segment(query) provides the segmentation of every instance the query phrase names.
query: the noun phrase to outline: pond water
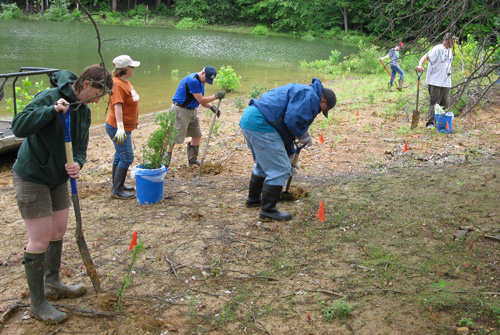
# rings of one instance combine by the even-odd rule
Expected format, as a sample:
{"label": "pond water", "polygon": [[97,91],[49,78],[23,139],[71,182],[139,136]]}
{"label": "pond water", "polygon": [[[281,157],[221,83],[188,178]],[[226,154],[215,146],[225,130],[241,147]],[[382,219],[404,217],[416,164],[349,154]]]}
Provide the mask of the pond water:
{"label": "pond water", "polygon": [[[218,69],[222,66],[231,66],[241,78],[241,87],[227,95],[228,99],[248,95],[255,83],[270,89],[293,82],[309,84],[314,76],[322,80],[329,79],[314,70],[300,68],[299,60],[327,59],[333,50],[339,50],[344,56],[357,51],[357,47],[340,42],[319,40],[309,41],[291,37],[257,36],[246,34],[191,30],[99,25],[100,36],[105,41],[100,49],[107,67],[112,68],[112,59],[119,54],[127,54],[141,63],[130,80],[141,97],[140,106],[142,115],[168,108],[180,80],[187,74],[199,71],[206,65],[211,65]],[[96,32],[92,24],[0,20],[0,73],[17,72],[21,66],[37,66],[71,70],[78,74],[85,66],[100,62],[97,46]],[[103,123],[105,119],[105,103],[100,103],[93,107],[93,125]],[[0,117],[8,116],[5,99],[12,95],[11,84],[4,87],[5,97],[0,103]],[[213,94],[221,89],[215,85],[206,85],[206,95]],[[32,82],[42,80],[48,86],[48,78],[44,76],[29,78]]]}

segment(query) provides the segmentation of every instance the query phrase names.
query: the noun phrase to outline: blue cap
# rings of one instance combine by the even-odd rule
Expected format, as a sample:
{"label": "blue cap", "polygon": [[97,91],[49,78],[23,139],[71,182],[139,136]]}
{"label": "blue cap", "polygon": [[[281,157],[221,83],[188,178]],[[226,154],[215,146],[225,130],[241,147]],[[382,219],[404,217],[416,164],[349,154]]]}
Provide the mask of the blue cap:
{"label": "blue cap", "polygon": [[206,66],[204,70],[205,70],[205,74],[206,82],[211,85],[213,84],[213,80],[214,80],[217,74],[217,73],[214,67],[210,66]]}

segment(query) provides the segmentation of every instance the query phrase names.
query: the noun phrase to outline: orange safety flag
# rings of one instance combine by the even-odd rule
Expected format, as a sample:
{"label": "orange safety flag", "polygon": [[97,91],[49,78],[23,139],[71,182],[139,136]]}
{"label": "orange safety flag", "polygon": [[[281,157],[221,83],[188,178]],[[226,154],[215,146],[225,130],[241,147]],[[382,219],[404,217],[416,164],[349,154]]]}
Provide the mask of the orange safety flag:
{"label": "orange safety flag", "polygon": [[325,218],[324,208],[324,204],[322,200],[319,207],[318,216],[317,214],[318,219],[322,222],[324,222]]}
{"label": "orange safety flag", "polygon": [[450,131],[449,124],[449,123],[447,120],[446,127],[445,126],[446,130]]}
{"label": "orange safety flag", "polygon": [[402,153],[405,153],[408,149],[408,142],[406,142],[403,151],[402,149]]}
{"label": "orange safety flag", "polygon": [[358,110],[355,115],[357,118],[359,115],[359,110]]}
{"label": "orange safety flag", "polygon": [[137,233],[138,232],[134,231],[132,239],[129,247],[129,251],[130,251],[136,246],[137,242]]}
{"label": "orange safety flag", "polygon": [[326,143],[325,142],[322,134],[320,134],[319,138],[319,142],[322,144]]}

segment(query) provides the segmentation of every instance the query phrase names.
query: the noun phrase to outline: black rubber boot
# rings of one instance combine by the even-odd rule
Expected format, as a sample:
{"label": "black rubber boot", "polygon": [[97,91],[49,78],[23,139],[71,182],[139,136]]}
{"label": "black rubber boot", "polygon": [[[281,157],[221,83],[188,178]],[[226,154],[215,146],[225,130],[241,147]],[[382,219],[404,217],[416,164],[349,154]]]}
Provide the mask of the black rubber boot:
{"label": "black rubber boot", "polygon": [[259,207],[261,204],[262,199],[261,197],[263,185],[265,178],[252,174],[251,177],[249,184],[249,192],[248,196],[246,200],[246,206],[249,207]]}
{"label": "black rubber boot", "polygon": [[197,158],[199,150],[199,146],[192,146],[190,142],[189,144],[188,142],[187,147],[188,162],[190,166],[192,165],[196,165],[200,166],[202,164],[201,163]]}
{"label": "black rubber boot", "polygon": [[37,319],[49,324],[56,324],[61,322],[67,318],[67,314],[56,309],[46,300],[44,288],[44,274],[45,252],[39,253],[34,253],[24,252],[23,260],[30,294],[30,314]]}
{"label": "black rubber boot", "polygon": [[[128,186],[124,184],[123,186],[123,190],[128,192],[129,191],[133,191],[136,189],[132,186]],[[118,165],[114,164],[113,163],[112,174],[112,182],[114,179],[114,177],[116,169]]]}
{"label": "black rubber boot", "polygon": [[113,198],[122,199],[132,199],[136,197],[135,193],[130,193],[123,190],[123,186],[127,175],[128,169],[126,168],[117,167],[115,173],[113,183],[113,187],[112,196]]}
{"label": "black rubber boot", "polygon": [[164,154],[164,159],[165,157],[168,161],[168,162],[165,166],[165,167],[169,167],[171,160],[172,156],[172,152],[166,152],[165,156]]}
{"label": "black rubber boot", "polygon": [[279,199],[283,187],[281,186],[269,185],[264,183],[262,190],[262,204],[260,214],[260,218],[266,220],[279,220],[277,221],[285,220],[287,221],[292,219],[292,215],[289,213],[277,211],[276,205]]}
{"label": "black rubber boot", "polygon": [[47,299],[72,298],[80,296],[86,293],[87,289],[82,285],[65,285],[60,282],[59,274],[60,270],[63,240],[51,241],[45,255],[46,262],[45,267],[45,295]]}

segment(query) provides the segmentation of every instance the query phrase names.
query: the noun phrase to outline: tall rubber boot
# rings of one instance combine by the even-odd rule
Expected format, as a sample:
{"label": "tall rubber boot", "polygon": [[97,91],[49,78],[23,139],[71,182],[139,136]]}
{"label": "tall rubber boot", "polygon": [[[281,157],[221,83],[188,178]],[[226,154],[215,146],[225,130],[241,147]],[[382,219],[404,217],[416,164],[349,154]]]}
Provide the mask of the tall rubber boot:
{"label": "tall rubber boot", "polygon": [[190,142],[187,144],[187,148],[188,162],[190,166],[192,165],[196,165],[200,166],[202,164],[201,163],[197,158],[199,150],[199,146],[192,146]]}
{"label": "tall rubber boot", "polygon": [[276,205],[279,199],[283,187],[281,186],[269,185],[264,183],[262,191],[262,204],[260,214],[260,218],[266,220],[279,220],[277,221],[285,220],[287,221],[292,219],[292,215],[289,213],[277,211]]}
{"label": "tall rubber boot", "polygon": [[401,89],[406,88],[409,86],[407,85],[403,85],[404,80],[402,79],[400,79],[399,82],[399,90],[403,90]]}
{"label": "tall rubber boot", "polygon": [[46,300],[44,288],[44,274],[45,252],[39,253],[34,253],[24,252],[23,260],[30,294],[30,314],[37,319],[49,324],[56,324],[61,322],[67,318],[67,314],[56,309]]}
{"label": "tall rubber boot", "polygon": [[262,199],[261,197],[263,185],[265,178],[252,174],[250,179],[249,186],[249,192],[248,196],[246,200],[246,206],[249,207],[257,207],[261,205]]}
{"label": "tall rubber boot", "polygon": [[136,197],[135,193],[130,193],[123,190],[123,187],[128,170],[127,168],[122,168],[118,166],[116,169],[113,182],[113,187],[112,196],[113,198],[122,199],[132,199]]}
{"label": "tall rubber boot", "polygon": [[[136,189],[132,186],[128,186],[124,184],[123,186],[123,190],[128,192],[129,191],[133,191]],[[113,164],[112,173],[112,182],[114,179],[114,177],[116,169],[118,165],[117,164]]]}
{"label": "tall rubber boot", "polygon": [[165,165],[165,167],[169,167],[171,160],[172,156],[172,152],[166,152],[165,156],[164,154],[164,159],[165,157],[168,161],[168,164]]}
{"label": "tall rubber boot", "polygon": [[47,299],[72,298],[80,296],[86,293],[87,289],[82,285],[66,285],[60,282],[59,274],[60,270],[63,240],[51,241],[45,255],[46,262],[45,267],[45,295]]}

